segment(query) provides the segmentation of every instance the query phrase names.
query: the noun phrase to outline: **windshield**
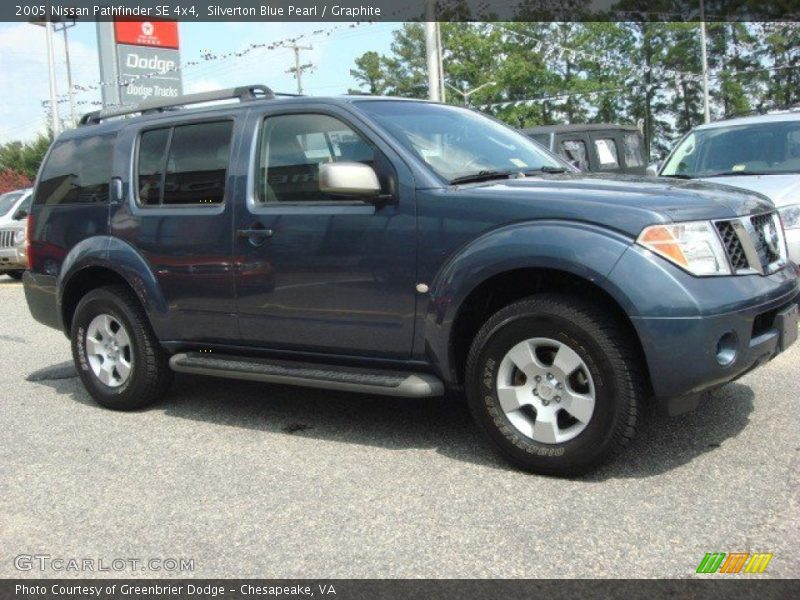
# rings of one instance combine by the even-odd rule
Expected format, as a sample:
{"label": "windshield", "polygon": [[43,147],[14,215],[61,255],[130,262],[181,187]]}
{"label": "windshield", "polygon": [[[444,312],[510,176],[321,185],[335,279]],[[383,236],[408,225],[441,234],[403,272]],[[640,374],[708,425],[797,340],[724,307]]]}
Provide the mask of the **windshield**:
{"label": "windshield", "polygon": [[22,192],[9,192],[0,196],[0,216],[4,216],[10,211],[17,201],[22,195]]}
{"label": "windshield", "polygon": [[795,121],[767,122],[696,130],[685,137],[680,143],[661,172],[661,176],[708,177],[732,175],[800,173],[800,120]]}
{"label": "windshield", "polygon": [[357,106],[367,113],[392,135],[399,143],[422,159],[435,172],[449,182],[466,176],[485,173],[529,172],[543,169],[574,170],[565,163],[525,136],[487,117],[468,109],[443,105],[401,101],[360,101]]}

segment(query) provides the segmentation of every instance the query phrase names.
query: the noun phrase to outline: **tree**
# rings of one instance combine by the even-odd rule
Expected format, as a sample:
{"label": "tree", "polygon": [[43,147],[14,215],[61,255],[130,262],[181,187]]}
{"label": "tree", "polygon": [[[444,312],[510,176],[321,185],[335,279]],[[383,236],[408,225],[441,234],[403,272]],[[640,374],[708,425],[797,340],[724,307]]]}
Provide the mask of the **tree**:
{"label": "tree", "polygon": [[362,86],[366,86],[367,90],[350,90],[351,94],[365,91],[373,95],[385,95],[390,86],[386,78],[386,74],[384,62],[381,56],[377,53],[373,51],[369,51],[364,54],[355,60],[355,68],[350,70],[351,76],[355,78]]}
{"label": "tree", "polygon": [[0,172],[0,194],[19,189],[29,187],[31,186],[32,182],[27,176],[20,172],[9,169],[2,169]]}
{"label": "tree", "polygon": [[14,171],[22,174],[32,181],[35,177],[52,140],[51,136],[39,134],[33,142],[12,141],[0,146],[0,171]]}

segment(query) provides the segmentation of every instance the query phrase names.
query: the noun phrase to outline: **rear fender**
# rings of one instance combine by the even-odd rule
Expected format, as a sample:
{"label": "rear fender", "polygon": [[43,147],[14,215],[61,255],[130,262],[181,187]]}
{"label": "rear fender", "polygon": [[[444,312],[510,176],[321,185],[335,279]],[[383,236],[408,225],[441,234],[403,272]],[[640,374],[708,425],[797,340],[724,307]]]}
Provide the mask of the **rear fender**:
{"label": "rear fender", "polygon": [[169,306],[155,276],[146,260],[131,246],[120,239],[109,236],[96,236],[82,241],[71,250],[65,259],[58,277],[56,294],[59,311],[62,310],[64,293],[75,276],[88,268],[101,268],[106,269],[120,276],[132,289],[141,303],[159,339],[169,339],[174,336],[169,322]]}

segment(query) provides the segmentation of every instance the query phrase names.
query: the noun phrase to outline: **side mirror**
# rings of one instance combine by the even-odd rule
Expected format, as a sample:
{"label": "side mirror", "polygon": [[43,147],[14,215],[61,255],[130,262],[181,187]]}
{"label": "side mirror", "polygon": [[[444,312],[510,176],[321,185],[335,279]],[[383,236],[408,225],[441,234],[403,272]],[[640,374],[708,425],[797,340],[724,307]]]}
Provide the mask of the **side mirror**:
{"label": "side mirror", "polygon": [[321,164],[319,171],[319,186],[321,191],[325,193],[363,198],[376,198],[380,195],[381,187],[376,173],[370,166],[356,162],[335,162]]}
{"label": "side mirror", "polygon": [[16,220],[22,220],[28,217],[29,214],[27,209],[20,209],[14,214],[13,219]]}
{"label": "side mirror", "polygon": [[646,176],[653,176],[653,177],[657,176],[660,170],[662,165],[661,161],[658,161],[647,166],[646,171]]}

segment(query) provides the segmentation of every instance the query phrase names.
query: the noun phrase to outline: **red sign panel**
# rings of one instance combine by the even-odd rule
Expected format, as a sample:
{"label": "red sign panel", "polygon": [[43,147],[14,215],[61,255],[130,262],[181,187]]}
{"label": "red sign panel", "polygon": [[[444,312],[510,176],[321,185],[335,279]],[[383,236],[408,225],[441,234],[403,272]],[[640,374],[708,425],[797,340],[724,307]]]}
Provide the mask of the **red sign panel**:
{"label": "red sign panel", "polygon": [[115,35],[117,44],[123,44],[179,49],[178,25],[177,21],[142,21],[115,21]]}

